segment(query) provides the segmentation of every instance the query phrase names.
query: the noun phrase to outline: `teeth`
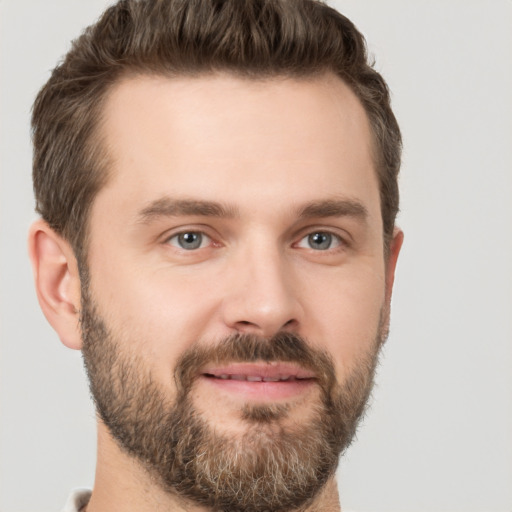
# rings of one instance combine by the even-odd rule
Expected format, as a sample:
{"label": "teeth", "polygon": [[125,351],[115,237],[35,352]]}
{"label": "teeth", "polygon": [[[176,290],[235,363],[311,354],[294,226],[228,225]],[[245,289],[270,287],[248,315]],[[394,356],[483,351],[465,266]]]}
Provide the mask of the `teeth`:
{"label": "teeth", "polygon": [[226,374],[223,374],[219,376],[220,378],[221,379],[226,380],[230,378],[230,376]]}
{"label": "teeth", "polygon": [[264,377],[263,380],[265,382],[277,382],[281,379],[278,377]]}
{"label": "teeth", "polygon": [[243,381],[247,380],[246,376],[240,375],[231,375],[230,377],[232,380]]}

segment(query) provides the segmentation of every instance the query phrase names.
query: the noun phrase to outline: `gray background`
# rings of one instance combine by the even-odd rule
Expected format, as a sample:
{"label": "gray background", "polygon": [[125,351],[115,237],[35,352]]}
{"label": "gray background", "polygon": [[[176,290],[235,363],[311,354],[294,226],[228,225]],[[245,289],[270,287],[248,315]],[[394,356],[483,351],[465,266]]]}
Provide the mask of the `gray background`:
{"label": "gray background", "polygon": [[[393,92],[394,107],[404,133],[405,151],[401,182],[403,201],[399,223],[407,234],[398,272],[393,307],[392,331],[383,357],[372,406],[355,443],[341,463],[340,478],[343,508],[360,512],[482,511],[497,512],[512,511],[512,304],[512,2],[508,0],[399,1],[395,0],[341,0],[331,3],[349,16],[364,33]],[[59,511],[71,487],[92,485],[95,459],[95,423],[79,354],[62,347],[38,309],[26,251],[26,231],[34,216],[30,177],[29,111],[35,94],[73,38],[102,12],[106,0],[0,0],[1,173],[0,178],[0,512]]]}

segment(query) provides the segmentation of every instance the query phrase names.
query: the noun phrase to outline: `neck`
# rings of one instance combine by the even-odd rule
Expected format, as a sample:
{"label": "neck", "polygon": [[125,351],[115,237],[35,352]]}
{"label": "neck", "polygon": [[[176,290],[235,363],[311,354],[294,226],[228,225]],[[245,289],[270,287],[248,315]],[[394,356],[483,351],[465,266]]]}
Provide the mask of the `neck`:
{"label": "neck", "polygon": [[[98,428],[98,450],[96,474],[93,492],[89,503],[86,508],[86,512],[107,512],[114,510],[122,512],[210,512],[210,509],[193,504],[167,492],[159,485],[137,461],[122,451],[111,437],[105,426],[100,422]],[[327,483],[314,501],[295,512],[341,512],[335,479],[331,478]]]}

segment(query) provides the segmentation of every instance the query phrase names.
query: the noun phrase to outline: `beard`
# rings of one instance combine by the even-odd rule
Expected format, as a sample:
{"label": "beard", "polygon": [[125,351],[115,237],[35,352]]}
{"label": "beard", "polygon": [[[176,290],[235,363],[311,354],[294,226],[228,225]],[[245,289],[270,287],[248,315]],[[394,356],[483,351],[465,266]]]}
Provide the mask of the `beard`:
{"label": "beard", "polygon": [[[154,381],[149,367],[144,358],[128,352],[129,340],[116,337],[97,313],[87,289],[82,291],[81,325],[84,363],[89,379],[91,393],[99,416],[121,449],[139,462],[155,483],[171,495],[188,500],[216,511],[250,512],[302,510],[315,499],[336,470],[340,455],[351,443],[358,423],[365,410],[371,390],[380,345],[384,342],[386,329],[380,325],[377,338],[369,354],[357,363],[341,385],[337,383],[332,358],[326,353],[313,348],[298,335],[282,332],[269,339],[250,335],[233,335],[210,347],[197,343],[182,354],[175,367],[176,399],[170,400],[165,388]],[[247,362],[253,361],[295,363],[314,372],[320,392],[318,400],[308,407],[307,421],[283,422],[289,415],[289,405],[245,405],[240,411],[240,417],[245,424],[244,433],[233,436],[219,431],[204,418],[194,405],[191,392],[202,368],[208,363]]]}

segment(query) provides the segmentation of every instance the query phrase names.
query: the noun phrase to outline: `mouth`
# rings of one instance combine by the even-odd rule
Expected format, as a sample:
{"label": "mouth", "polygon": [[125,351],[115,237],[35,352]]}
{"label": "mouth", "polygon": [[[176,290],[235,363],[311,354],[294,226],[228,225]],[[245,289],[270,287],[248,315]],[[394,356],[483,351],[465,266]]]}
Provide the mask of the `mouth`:
{"label": "mouth", "polygon": [[203,381],[218,390],[247,399],[262,402],[271,402],[289,399],[302,394],[316,382],[315,373],[293,364],[274,362],[272,363],[236,363],[220,366],[210,366],[203,369],[200,376]]}
{"label": "mouth", "polygon": [[204,376],[224,380],[232,380],[254,382],[286,382],[300,380],[307,380],[307,378],[303,378],[297,377],[293,375],[287,375],[271,376],[265,377],[258,375],[232,374],[222,374],[218,375],[205,373]]}

